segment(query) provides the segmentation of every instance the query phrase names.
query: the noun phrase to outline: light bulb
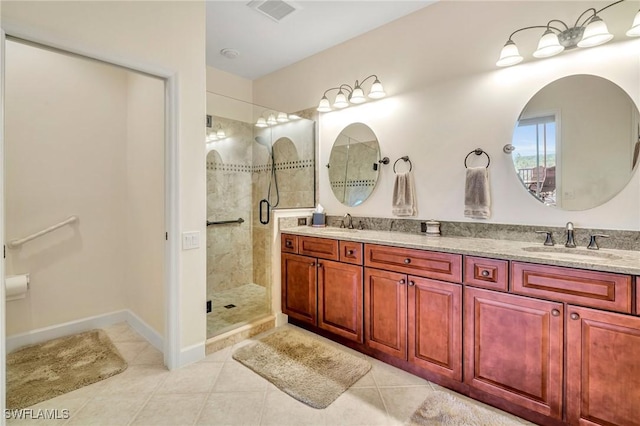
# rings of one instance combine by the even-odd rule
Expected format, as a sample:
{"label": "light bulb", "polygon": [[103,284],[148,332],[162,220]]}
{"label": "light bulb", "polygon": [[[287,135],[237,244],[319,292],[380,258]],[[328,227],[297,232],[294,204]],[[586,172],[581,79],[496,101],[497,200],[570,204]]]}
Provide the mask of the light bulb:
{"label": "light bulb", "polygon": [[605,22],[597,16],[594,16],[586,27],[582,39],[577,44],[578,47],[591,47],[600,45],[605,43],[612,39],[613,35],[609,33]]}
{"label": "light bulb", "polygon": [[329,101],[326,96],[323,96],[323,97],[319,103],[317,110],[317,111],[322,112],[328,112],[332,110],[330,105]]}
{"label": "light bulb", "polygon": [[225,134],[224,130],[220,129],[218,131],[217,129],[216,135],[218,139],[222,139],[226,138],[226,134]]}
{"label": "light bulb", "polygon": [[260,128],[264,128],[268,126],[264,117],[259,117],[256,122],[255,126]]}
{"label": "light bulb", "polygon": [[514,65],[519,63],[524,59],[520,55],[517,47],[512,40],[508,40],[504,47],[502,48],[501,53],[499,59],[496,63],[496,65],[501,67]]}
{"label": "light bulb", "polygon": [[371,87],[370,91],[368,95],[369,98],[376,99],[382,98],[386,96],[386,94],[380,81],[376,78],[376,79]]}
{"label": "light bulb", "polygon": [[344,108],[349,106],[349,102],[348,102],[346,97],[341,88],[335,98],[333,106],[336,108]]}
{"label": "light bulb", "polygon": [[539,41],[537,49],[533,54],[534,57],[539,58],[544,58],[553,56],[562,52],[565,48],[559,43],[558,36],[551,29],[547,29]]}
{"label": "light bulb", "polygon": [[353,91],[350,96],[349,100],[351,103],[358,104],[362,103],[366,101],[363,90],[362,89],[359,85],[356,85]]}
{"label": "light bulb", "polygon": [[635,16],[634,20],[633,21],[632,26],[626,33],[627,36],[632,37],[636,36],[640,36],[640,9]]}
{"label": "light bulb", "polygon": [[279,112],[277,116],[277,121],[281,123],[288,122],[289,120],[289,119],[286,113],[282,112]]}
{"label": "light bulb", "polygon": [[277,122],[274,114],[269,114],[269,115],[266,122],[267,122],[268,125],[273,125],[277,124]]}

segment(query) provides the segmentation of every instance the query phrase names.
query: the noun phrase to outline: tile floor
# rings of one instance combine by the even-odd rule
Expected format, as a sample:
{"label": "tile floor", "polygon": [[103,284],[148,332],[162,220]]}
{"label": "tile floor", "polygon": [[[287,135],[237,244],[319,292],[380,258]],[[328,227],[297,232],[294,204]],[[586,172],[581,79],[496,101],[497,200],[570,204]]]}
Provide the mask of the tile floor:
{"label": "tile floor", "polygon": [[[324,410],[313,409],[287,395],[261,377],[232,359],[231,355],[235,349],[252,341],[247,340],[207,356],[204,360],[174,371],[167,371],[162,363],[162,355],[124,322],[105,329],[129,364],[128,369],[121,374],[31,407],[32,409],[69,410],[70,418],[57,420],[7,420],[8,425],[171,425],[276,425],[280,426],[323,425],[402,425],[420,405],[428,393],[442,388],[425,380],[341,346],[345,350],[369,360],[372,365],[372,370]],[[322,339],[333,345],[338,344]]]}
{"label": "tile floor", "polygon": [[[235,288],[216,292],[211,296],[212,306],[212,312],[207,315],[207,334],[208,338],[218,335],[231,330],[241,324],[247,323],[257,318],[268,315],[269,311],[269,306],[266,288],[253,283],[248,283]],[[233,303],[236,307],[228,309],[224,307]]]}

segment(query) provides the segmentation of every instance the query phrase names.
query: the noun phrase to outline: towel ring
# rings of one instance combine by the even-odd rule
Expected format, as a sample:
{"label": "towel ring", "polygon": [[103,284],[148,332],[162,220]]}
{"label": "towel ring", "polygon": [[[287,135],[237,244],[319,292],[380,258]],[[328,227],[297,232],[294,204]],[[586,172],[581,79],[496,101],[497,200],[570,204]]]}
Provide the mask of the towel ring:
{"label": "towel ring", "polygon": [[488,154],[480,148],[478,148],[474,150],[470,152],[469,152],[465,158],[464,162],[465,168],[469,168],[467,166],[467,161],[468,157],[472,154],[480,155],[485,154],[487,157],[488,161],[486,167],[487,168],[489,167],[491,159],[490,158]]}
{"label": "towel ring", "polygon": [[406,162],[408,162],[410,167],[409,171],[412,171],[412,164],[408,156],[403,156],[399,158],[394,162],[393,169],[394,173],[396,173],[396,164],[399,162],[397,161],[403,160]]}

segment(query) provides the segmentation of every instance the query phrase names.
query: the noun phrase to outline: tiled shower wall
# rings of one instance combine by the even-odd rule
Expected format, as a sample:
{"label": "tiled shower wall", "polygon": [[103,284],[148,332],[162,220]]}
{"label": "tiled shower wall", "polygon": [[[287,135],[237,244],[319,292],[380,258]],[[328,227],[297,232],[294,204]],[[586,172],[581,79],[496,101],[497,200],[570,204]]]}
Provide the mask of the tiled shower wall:
{"label": "tiled shower wall", "polygon": [[[225,140],[212,143],[213,149],[207,156],[208,221],[243,218],[245,222],[241,224],[211,226],[207,228],[207,292],[209,296],[217,290],[225,290],[249,283],[253,283],[267,287],[267,297],[270,297],[271,257],[271,239],[273,222],[266,225],[260,223],[259,204],[267,195],[272,166],[270,155],[266,147],[255,142],[254,134],[269,141],[274,141],[273,148],[279,193],[278,209],[285,208],[312,207],[315,199],[315,163],[314,122],[307,120],[296,121],[265,129],[256,129],[252,124],[214,116],[213,121],[224,129],[228,136]],[[277,200],[274,180],[272,183],[270,202],[273,206]]]}

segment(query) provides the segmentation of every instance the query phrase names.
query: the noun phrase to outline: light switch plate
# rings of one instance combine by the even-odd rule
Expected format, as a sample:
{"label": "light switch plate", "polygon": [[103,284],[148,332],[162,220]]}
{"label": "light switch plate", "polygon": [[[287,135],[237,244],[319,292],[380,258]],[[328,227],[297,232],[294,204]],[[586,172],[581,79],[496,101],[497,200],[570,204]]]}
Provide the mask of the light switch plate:
{"label": "light switch plate", "polygon": [[196,249],[200,247],[200,231],[194,231],[192,232],[183,232],[182,237],[182,249],[185,250]]}

